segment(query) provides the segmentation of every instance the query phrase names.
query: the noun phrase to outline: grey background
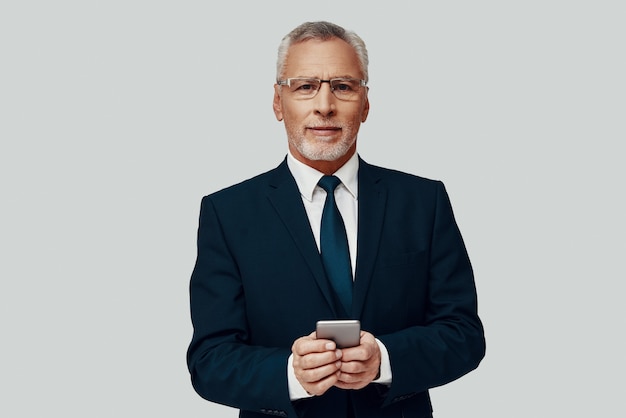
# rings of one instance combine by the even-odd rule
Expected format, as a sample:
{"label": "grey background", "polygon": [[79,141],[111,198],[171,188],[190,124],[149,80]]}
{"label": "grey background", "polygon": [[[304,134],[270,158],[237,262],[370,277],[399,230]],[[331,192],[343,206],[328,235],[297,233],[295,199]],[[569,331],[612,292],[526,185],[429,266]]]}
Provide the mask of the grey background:
{"label": "grey background", "polygon": [[195,237],[201,196],[276,166],[287,152],[284,131],[271,111],[276,46],[284,34],[304,20],[328,19],[358,32],[370,46],[371,113],[359,136],[359,152],[366,161],[445,181],[474,266],[488,344],[487,356],[477,371],[432,392],[436,417],[623,417],[625,308],[623,302],[625,213],[623,152],[625,103],[624,8],[619,1],[441,1],[437,2],[295,1],[110,1],[4,1],[0,6],[0,322],[2,333],[0,368],[0,416],[133,417],[139,416],[236,417],[236,410],[205,402],[191,390],[184,354],[191,334],[186,291],[195,256]]}

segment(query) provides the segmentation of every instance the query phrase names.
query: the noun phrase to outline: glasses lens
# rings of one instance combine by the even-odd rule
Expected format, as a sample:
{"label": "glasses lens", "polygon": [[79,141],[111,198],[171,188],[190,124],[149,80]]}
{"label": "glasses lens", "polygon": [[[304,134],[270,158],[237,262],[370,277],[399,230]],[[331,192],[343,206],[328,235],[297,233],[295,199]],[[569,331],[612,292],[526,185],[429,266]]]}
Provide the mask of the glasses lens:
{"label": "glasses lens", "polygon": [[309,98],[314,97],[317,93],[320,87],[320,80],[312,79],[307,79],[291,78],[289,85],[290,91],[298,97],[305,98]]}
{"label": "glasses lens", "polygon": [[361,86],[361,81],[356,79],[348,79],[341,78],[337,79],[330,80],[332,91],[338,98],[346,100],[350,100],[358,96],[358,93]]}

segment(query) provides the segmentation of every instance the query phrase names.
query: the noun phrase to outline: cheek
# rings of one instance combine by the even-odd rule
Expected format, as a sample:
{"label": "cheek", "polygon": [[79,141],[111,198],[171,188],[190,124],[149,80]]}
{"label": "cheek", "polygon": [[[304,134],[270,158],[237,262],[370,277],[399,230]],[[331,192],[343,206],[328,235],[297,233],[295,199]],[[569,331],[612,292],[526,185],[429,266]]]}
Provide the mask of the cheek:
{"label": "cheek", "polygon": [[349,123],[349,128],[352,132],[356,133],[359,129],[362,122],[362,115],[358,114],[354,116],[354,117]]}
{"label": "cheek", "polygon": [[296,140],[304,135],[303,134],[301,124],[297,123],[291,118],[286,115],[285,114],[285,118],[283,122],[287,135],[290,140]]}
{"label": "cheek", "polygon": [[282,112],[285,123],[287,123],[291,126],[295,128],[300,128],[305,125],[311,112],[305,108],[300,108],[296,106],[291,106],[287,108],[283,107],[283,112]]}
{"label": "cheek", "polygon": [[300,123],[304,118],[304,113],[298,109],[292,106],[288,107],[283,106],[282,113],[285,122],[291,125],[295,125]]}

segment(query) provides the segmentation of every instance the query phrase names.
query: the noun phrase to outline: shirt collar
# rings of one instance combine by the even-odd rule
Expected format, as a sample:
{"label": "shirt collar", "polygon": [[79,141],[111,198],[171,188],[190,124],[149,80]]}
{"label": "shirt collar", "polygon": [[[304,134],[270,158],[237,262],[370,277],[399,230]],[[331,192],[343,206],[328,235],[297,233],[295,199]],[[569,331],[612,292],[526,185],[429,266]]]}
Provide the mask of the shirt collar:
{"label": "shirt collar", "polygon": [[[318,182],[324,174],[313,168],[299,161],[289,152],[287,158],[288,167],[292,174],[297,184],[299,190],[302,196],[309,201],[312,201],[313,193]],[[351,195],[356,200],[358,196],[358,168],[359,164],[358,155],[356,151],[349,160],[333,174],[338,177]]]}

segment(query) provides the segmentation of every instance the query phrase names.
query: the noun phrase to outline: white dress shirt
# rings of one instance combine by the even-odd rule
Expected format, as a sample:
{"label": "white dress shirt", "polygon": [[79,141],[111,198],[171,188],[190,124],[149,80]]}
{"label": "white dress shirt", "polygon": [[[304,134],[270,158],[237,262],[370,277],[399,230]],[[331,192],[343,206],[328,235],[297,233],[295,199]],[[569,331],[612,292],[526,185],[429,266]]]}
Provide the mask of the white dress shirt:
{"label": "white dress shirt", "polygon": [[[359,162],[357,152],[341,168],[333,174],[342,181],[335,190],[335,199],[345,225],[351,261],[353,280],[356,269],[358,222],[358,168]],[[287,160],[287,165],[297,184],[316,242],[319,252],[320,246],[320,234],[322,213],[327,193],[317,184],[324,174],[301,162],[288,153]],[[290,397],[293,400],[310,397],[297,380],[292,366],[293,354],[289,356],[288,367],[288,378]],[[380,376],[375,383],[390,384],[392,376],[388,353],[384,345],[377,339],[381,354]]]}
{"label": "white dress shirt", "polygon": [[[356,153],[333,175],[339,178],[341,182],[335,190],[335,200],[342,217],[346,230],[351,261],[353,280],[356,266],[356,259],[358,203],[358,157]],[[327,193],[317,184],[324,174],[311,167],[300,162],[289,153],[287,160],[288,166],[297,183],[319,252],[320,246],[320,239],[321,219]]]}

